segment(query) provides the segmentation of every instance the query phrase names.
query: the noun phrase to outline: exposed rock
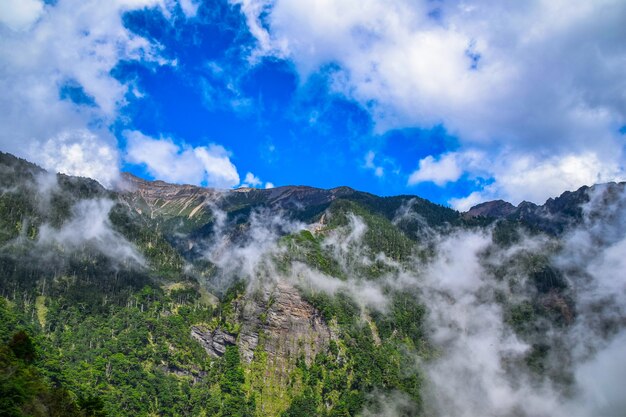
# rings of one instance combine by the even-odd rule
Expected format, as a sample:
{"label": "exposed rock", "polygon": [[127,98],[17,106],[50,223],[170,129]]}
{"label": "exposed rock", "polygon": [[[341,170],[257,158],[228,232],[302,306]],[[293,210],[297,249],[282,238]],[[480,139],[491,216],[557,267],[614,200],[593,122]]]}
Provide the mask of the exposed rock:
{"label": "exposed rock", "polygon": [[181,185],[171,184],[161,181],[147,181],[128,173],[122,173],[123,182],[123,187],[125,191],[124,195],[132,201],[140,210],[143,205],[147,215],[154,217],[161,215],[174,216],[183,216],[190,219],[201,216],[207,208],[207,203],[218,200],[221,195],[221,191],[190,185]]}
{"label": "exposed rock", "polygon": [[501,200],[497,200],[495,201],[491,201],[479,204],[473,207],[467,212],[463,216],[467,218],[481,216],[494,217],[498,218],[507,216],[513,213],[517,209],[514,205],[508,202]]}
{"label": "exposed rock", "polygon": [[[119,186],[120,195],[129,207],[149,217],[165,222],[165,229],[181,227],[194,233],[181,241],[177,235],[173,239],[181,244],[180,248],[192,252],[197,240],[214,234],[215,207],[228,214],[228,219],[234,226],[222,231],[237,240],[237,227],[246,224],[252,211],[265,209],[285,211],[300,221],[316,222],[334,201],[341,199],[354,201],[392,220],[399,208],[411,201],[411,213],[422,217],[429,226],[440,226],[458,220],[459,213],[449,208],[437,205],[416,196],[405,195],[392,197],[380,197],[344,186],[330,189],[322,189],[304,186],[282,186],[269,189],[243,188],[232,190],[222,190],[189,185],[169,184],[162,181],[147,181],[125,172]],[[410,222],[402,227],[408,229],[420,226]],[[324,225],[323,220],[313,226],[320,228]]]}
{"label": "exposed rock", "polygon": [[127,196],[143,199],[153,215],[167,213],[174,215],[185,215],[189,218],[200,215],[207,202],[213,202],[226,209],[240,206],[244,204],[257,204],[261,203],[272,208],[282,208],[317,205],[327,204],[338,198],[356,194],[356,191],[348,187],[339,187],[328,190],[305,186],[285,186],[268,189],[260,189],[244,187],[233,190],[221,190],[191,185],[170,184],[162,181],[147,181],[128,173],[122,173],[123,182],[120,187],[124,190]]}
{"label": "exposed rock", "polygon": [[236,341],[236,336],[218,328],[212,331],[212,332],[200,326],[193,326],[191,330],[191,335],[194,339],[198,340],[210,356],[217,358],[223,356],[228,345],[235,345]]}
{"label": "exposed rock", "polygon": [[541,303],[543,307],[555,312],[559,314],[564,323],[569,325],[573,322],[574,318],[574,313],[573,308],[570,304],[562,295],[555,291],[551,291],[547,296],[545,296],[541,299]]}
{"label": "exposed rock", "polygon": [[[270,357],[287,358],[296,358],[303,355],[307,363],[311,362],[317,353],[325,349],[332,337],[330,329],[324,322],[318,311],[301,297],[297,289],[286,283],[277,283],[271,290],[262,290],[251,296],[246,297],[237,303],[236,307],[242,324],[238,343],[243,359],[249,362],[253,359],[255,350],[260,342]],[[259,333],[263,333],[263,341],[259,340]]]}
{"label": "exposed rock", "polygon": [[180,378],[191,378],[194,383],[198,383],[206,376],[206,372],[195,369],[191,371],[179,368],[174,365],[162,365],[157,368],[162,371],[170,374],[175,375]]}

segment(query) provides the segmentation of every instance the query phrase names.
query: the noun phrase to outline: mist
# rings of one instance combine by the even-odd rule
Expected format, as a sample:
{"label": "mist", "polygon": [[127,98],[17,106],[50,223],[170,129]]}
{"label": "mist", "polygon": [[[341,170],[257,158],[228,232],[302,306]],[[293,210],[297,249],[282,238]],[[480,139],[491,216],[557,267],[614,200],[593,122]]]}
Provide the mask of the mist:
{"label": "mist", "polygon": [[[3,189],[2,193],[12,194],[21,197],[20,204],[31,207],[29,212],[20,219],[21,226],[19,236],[3,244],[4,248],[31,247],[31,255],[43,261],[61,261],[59,254],[77,252],[88,250],[103,255],[109,259],[113,265],[144,267],[147,263],[139,250],[118,231],[111,221],[110,216],[118,201],[95,181],[87,180],[79,186],[88,188],[83,198],[77,198],[74,189],[60,183],[60,178],[71,183],[77,179],[61,176],[41,170],[31,176],[25,176],[10,189]],[[20,175],[12,170],[7,174]]]}
{"label": "mist", "polygon": [[[623,415],[626,405],[620,388],[626,383],[626,374],[623,370],[626,332],[626,283],[624,279],[626,239],[624,194],[614,196],[607,207],[606,195],[600,189],[583,208],[584,218],[581,224],[557,240],[542,236],[523,235],[519,242],[507,248],[495,246],[488,234],[465,231],[442,238],[437,245],[436,256],[422,276],[432,338],[438,349],[438,357],[426,365],[429,384],[426,400],[429,413],[446,416],[608,416]],[[508,322],[504,308],[509,305],[537,298],[545,303],[561,303],[562,312],[569,296],[575,309],[571,323],[557,325],[545,319],[538,324],[544,328],[539,334],[518,336]],[[515,268],[515,263],[530,256],[545,257],[562,274],[567,286],[562,295],[551,291],[546,294],[538,294],[528,273]],[[549,350],[543,374],[533,373],[525,363],[535,344],[547,345]],[[599,200],[603,200],[602,213],[598,211]],[[506,270],[504,278],[493,273]]]}
{"label": "mist", "polygon": [[[559,238],[519,230],[519,240],[507,245],[494,244],[494,227],[483,229],[459,228],[441,231],[430,228],[415,245],[414,254],[407,263],[391,260],[382,253],[374,253],[363,243],[368,224],[361,218],[349,213],[345,226],[320,231],[267,210],[253,212],[248,225],[234,238],[224,213],[212,207],[216,221],[215,233],[205,244],[204,256],[218,266],[219,272],[213,279],[222,288],[237,279],[247,281],[249,289],[278,282],[288,283],[306,291],[349,295],[363,312],[376,311],[386,314],[391,289],[417,291],[427,310],[428,339],[435,350],[431,358],[415,357],[415,362],[426,375],[423,411],[426,415],[451,416],[610,416],[622,413],[626,405],[620,389],[626,382],[624,368],[626,332],[626,260],[626,216],[624,195],[613,196],[601,216],[597,208],[607,198],[599,191],[583,209],[584,221]],[[292,260],[284,269],[275,266],[288,252],[283,236],[312,230],[321,242],[320,246],[338,267],[336,275],[321,271],[303,262]],[[562,315],[558,324],[539,316],[534,333],[520,333],[511,325],[510,308],[534,302]],[[362,415],[407,415],[406,398],[380,393],[375,411],[365,410]],[[558,291],[539,288],[531,265],[538,259],[565,281],[565,288]],[[541,365],[544,372],[532,371],[528,361],[545,344],[547,352]],[[375,262],[384,264],[388,271],[374,279],[361,272]],[[398,211],[395,223],[408,219],[424,223],[410,213],[410,205]],[[425,247],[432,248],[432,255],[426,259],[418,253]]]}
{"label": "mist", "polygon": [[41,247],[52,245],[62,250],[80,250],[88,248],[98,251],[116,262],[132,263],[139,266],[145,265],[145,259],[131,243],[113,228],[109,216],[111,210],[115,204],[113,200],[103,199],[96,199],[92,200],[81,200],[72,207],[71,217],[58,228],[47,223],[40,226],[37,243]]}

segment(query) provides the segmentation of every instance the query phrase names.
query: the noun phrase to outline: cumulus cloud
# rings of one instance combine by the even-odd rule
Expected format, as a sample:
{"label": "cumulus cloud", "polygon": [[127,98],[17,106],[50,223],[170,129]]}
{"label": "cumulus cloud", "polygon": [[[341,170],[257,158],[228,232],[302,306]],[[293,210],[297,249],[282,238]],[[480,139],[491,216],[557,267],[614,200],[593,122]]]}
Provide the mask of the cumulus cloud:
{"label": "cumulus cloud", "polygon": [[236,167],[230,160],[230,153],[220,145],[212,144],[205,146],[192,147],[185,145],[178,145],[168,138],[155,139],[145,135],[138,131],[127,131],[123,133],[127,139],[126,162],[144,165],[151,175],[162,180],[177,183],[187,183],[219,188],[230,188],[239,184],[240,180]]}
{"label": "cumulus cloud", "polygon": [[433,156],[429,156],[419,161],[419,168],[410,175],[408,181],[408,185],[414,185],[423,182],[432,182],[438,185],[444,185],[449,182],[453,182],[459,179],[463,172],[461,168],[458,164],[454,153],[442,155],[437,161]]}
{"label": "cumulus cloud", "polygon": [[43,166],[51,168],[61,173],[98,179],[105,186],[112,186],[118,178],[119,174],[118,167],[118,153],[115,143],[106,142],[100,137],[88,130],[82,129],[75,131],[65,131],[49,139],[41,146],[31,145],[30,154],[40,153],[40,160]]}
{"label": "cumulus cloud", "polygon": [[[480,168],[487,169],[491,160],[502,160],[503,165],[524,164],[528,154],[537,168],[531,171],[540,181],[553,179],[550,170],[539,167],[567,158],[587,158],[591,154],[608,166],[624,166],[622,139],[617,130],[626,123],[626,98],[620,93],[626,89],[626,78],[620,70],[626,62],[626,47],[623,21],[626,16],[626,4],[618,0],[574,6],[564,1],[537,1],[532,3],[399,1],[392,4],[378,0],[340,2],[308,0],[293,2],[266,0],[231,0],[240,5],[258,42],[256,54],[286,57],[292,60],[303,78],[330,65],[330,82],[332,89],[360,103],[373,114],[379,132],[398,127],[443,125],[461,140],[461,151],[486,151],[489,155]],[[460,175],[449,156],[438,159],[423,160],[424,170],[411,180],[452,181]],[[503,198],[507,192],[519,200],[522,187],[517,191],[509,184],[493,187],[491,194]],[[585,165],[585,181],[606,174],[602,167]],[[439,168],[447,168],[446,175],[430,172],[436,161]],[[495,175],[495,184],[507,181]]]}
{"label": "cumulus cloud", "polygon": [[245,177],[243,181],[242,186],[251,187],[257,187],[261,185],[262,181],[256,176],[252,173],[248,172]]}
{"label": "cumulus cloud", "polygon": [[448,202],[453,208],[459,211],[464,212],[469,210],[474,206],[486,201],[490,199],[490,198],[484,196],[482,192],[478,191],[474,191],[465,197],[459,198],[451,198]]}
{"label": "cumulus cloud", "polygon": [[[126,29],[121,16],[128,11],[146,8],[158,8],[166,14],[176,3],[159,0],[123,0],[107,2],[70,0],[43,3],[34,0],[0,2],[0,91],[0,145],[4,150],[36,162],[49,169],[80,175],[90,174],[105,184],[111,180],[110,172],[118,169],[117,142],[108,128],[118,116],[119,109],[124,103],[129,87],[112,76],[112,71],[120,61],[139,61],[153,65],[162,65],[170,63],[160,56],[160,47]],[[96,162],[95,157],[105,147],[109,147],[101,161]],[[90,172],[86,167],[86,163],[96,163],[96,168]],[[63,152],[68,152],[73,161],[63,161]],[[61,141],[62,150],[56,149],[54,143]],[[83,149],[83,156],[77,157],[76,149]],[[109,170],[105,171],[98,167],[107,164]],[[97,151],[89,157],[87,150]]]}
{"label": "cumulus cloud", "polygon": [[44,6],[42,2],[38,0],[6,0],[0,3],[0,22],[4,24],[13,30],[16,31],[28,29],[42,14]]}
{"label": "cumulus cloud", "polygon": [[263,188],[267,189],[274,188],[274,184],[270,182],[265,182],[265,186],[262,180],[251,172],[247,172],[245,177],[240,186],[242,187],[259,188]]}

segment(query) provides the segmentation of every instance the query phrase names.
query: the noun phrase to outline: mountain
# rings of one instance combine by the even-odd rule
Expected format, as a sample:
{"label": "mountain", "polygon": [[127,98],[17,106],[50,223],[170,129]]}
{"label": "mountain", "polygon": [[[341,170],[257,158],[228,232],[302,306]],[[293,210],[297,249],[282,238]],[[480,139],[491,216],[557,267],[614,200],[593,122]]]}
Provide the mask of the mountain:
{"label": "mountain", "polygon": [[[626,231],[624,183],[589,186],[547,201],[542,207],[525,202],[516,207],[503,201],[483,203],[462,214],[416,196],[381,197],[344,187],[327,190],[303,186],[225,190],[144,180],[124,172],[115,190],[104,188],[94,180],[50,173],[10,154],[0,155],[0,415],[127,416],[263,416],[556,415],[577,406],[586,415],[606,414],[606,410],[575,402],[594,390],[585,390],[585,368],[594,357],[604,355],[626,328],[626,308],[614,289],[620,277],[620,252]],[[604,406],[620,400],[608,397]]]}
{"label": "mountain", "polygon": [[[584,216],[583,207],[588,204],[593,196],[601,194],[608,199],[603,206],[610,204],[608,200],[614,199],[623,193],[626,186],[626,182],[612,183],[584,186],[575,191],[566,191],[556,198],[550,198],[542,205],[538,205],[525,201],[516,206],[501,200],[485,202],[475,206],[462,215],[466,219],[482,217],[517,221],[534,228],[553,234],[559,234],[580,223]],[[601,211],[604,206],[598,207]]]}
{"label": "mountain", "polygon": [[380,215],[392,220],[399,208],[410,203],[412,212],[423,217],[429,226],[437,226],[458,220],[459,214],[453,210],[414,196],[379,197],[371,194],[354,190],[348,187],[339,187],[327,190],[304,186],[286,186],[267,189],[243,188],[232,190],[218,190],[188,185],[169,184],[161,181],[147,181],[127,173],[123,173],[125,194],[136,207],[146,206],[150,217],[184,217],[199,224],[210,209],[211,203],[228,213],[230,217],[247,216],[253,209],[263,207],[273,210],[282,210],[292,217],[305,221],[311,221],[320,215],[337,200],[353,201]]}

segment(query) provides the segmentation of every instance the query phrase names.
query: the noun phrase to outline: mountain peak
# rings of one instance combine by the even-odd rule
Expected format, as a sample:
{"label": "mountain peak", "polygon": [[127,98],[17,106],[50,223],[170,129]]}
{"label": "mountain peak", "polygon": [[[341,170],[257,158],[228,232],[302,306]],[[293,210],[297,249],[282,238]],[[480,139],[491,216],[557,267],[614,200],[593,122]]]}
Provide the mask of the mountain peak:
{"label": "mountain peak", "polygon": [[503,200],[495,200],[482,203],[472,207],[469,211],[465,213],[465,217],[468,218],[480,216],[491,217],[505,217],[509,215],[515,211],[516,207],[512,204]]}
{"label": "mountain peak", "polygon": [[600,192],[605,200],[625,188],[626,182],[611,182],[589,186],[583,186],[574,191],[565,191],[560,196],[547,199],[543,206],[527,201],[522,201],[517,207],[502,200],[484,202],[473,207],[462,216],[467,219],[480,216],[498,219],[505,219],[521,221],[526,224],[552,234],[559,234],[569,226],[578,222],[583,218],[583,206],[591,201],[593,195]]}

